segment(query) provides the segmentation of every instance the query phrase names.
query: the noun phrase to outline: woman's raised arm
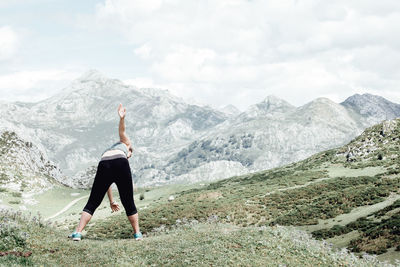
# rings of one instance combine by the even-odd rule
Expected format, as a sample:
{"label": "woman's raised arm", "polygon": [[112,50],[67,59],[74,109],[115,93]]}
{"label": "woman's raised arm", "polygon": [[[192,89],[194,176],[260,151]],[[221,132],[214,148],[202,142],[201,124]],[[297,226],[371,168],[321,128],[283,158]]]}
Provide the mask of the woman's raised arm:
{"label": "woman's raised arm", "polygon": [[126,108],[123,107],[121,103],[118,108],[118,113],[120,118],[119,127],[119,131],[120,141],[125,144],[129,147],[131,143],[130,139],[128,137],[125,132],[125,121],[124,121],[126,113]]}

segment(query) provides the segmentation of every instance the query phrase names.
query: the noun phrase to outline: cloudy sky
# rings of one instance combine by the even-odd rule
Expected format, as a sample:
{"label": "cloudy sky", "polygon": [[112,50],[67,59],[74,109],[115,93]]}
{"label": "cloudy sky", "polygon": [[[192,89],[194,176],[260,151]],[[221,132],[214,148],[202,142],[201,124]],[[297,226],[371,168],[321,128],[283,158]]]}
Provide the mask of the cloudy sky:
{"label": "cloudy sky", "polygon": [[355,93],[371,93],[380,95],[400,104],[400,0],[334,0],[330,1],[316,0],[87,0],[0,0],[0,100],[36,101],[55,94],[89,69],[97,69],[109,77],[119,79],[139,87],[156,87],[167,89],[176,95],[218,107],[233,104],[242,109],[261,101],[268,95],[274,95],[284,99],[295,105],[301,105],[317,97],[328,97],[338,102]]}

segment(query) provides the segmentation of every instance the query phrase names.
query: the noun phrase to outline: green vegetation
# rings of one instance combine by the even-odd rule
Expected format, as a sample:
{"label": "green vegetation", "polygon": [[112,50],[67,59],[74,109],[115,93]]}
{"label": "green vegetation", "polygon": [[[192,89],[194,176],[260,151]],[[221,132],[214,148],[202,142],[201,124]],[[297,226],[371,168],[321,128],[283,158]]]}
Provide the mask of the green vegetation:
{"label": "green vegetation", "polygon": [[10,194],[14,197],[20,198],[22,195],[20,192],[13,192]]}
{"label": "green vegetation", "polygon": [[379,211],[372,214],[367,218],[363,217],[344,226],[336,225],[329,229],[324,229],[312,232],[313,236],[319,239],[325,239],[340,235],[346,234],[355,230],[361,233],[361,236],[355,239],[350,242],[350,248],[355,252],[365,251],[369,253],[379,254],[387,252],[387,248],[395,247],[398,252],[400,249],[400,200],[398,200],[391,205]]}
{"label": "green vegetation", "polygon": [[[335,238],[341,236],[347,238],[343,244],[355,252],[381,253],[390,252],[393,259],[400,258],[399,253],[395,251],[400,249],[400,202],[395,200],[400,192],[400,157],[396,156],[400,148],[400,123],[372,127],[345,147],[316,154],[305,160],[279,168],[248,175],[239,176],[204,185],[179,185],[154,188],[139,188],[135,193],[139,212],[141,229],[147,236],[142,244],[132,241],[132,230],[123,211],[111,216],[105,205],[101,205],[96,215],[107,215],[94,220],[88,225],[86,239],[80,243],[69,242],[64,238],[68,233],[52,228],[46,228],[46,234],[38,227],[35,232],[29,232],[32,238],[26,240],[26,246],[33,251],[31,264],[93,265],[99,262],[105,265],[214,265],[265,265],[269,263],[273,266],[284,264],[291,266],[335,266],[352,265],[366,266],[379,264],[361,261],[352,254],[336,252],[323,243],[315,241],[306,234],[293,229],[292,226],[314,229],[313,235],[321,239]],[[42,196],[42,203],[48,203],[51,198],[60,199],[60,194],[71,200],[76,198],[60,189]],[[71,232],[76,224],[81,206],[71,208],[68,212],[75,220],[73,224],[59,222],[59,226],[69,225]],[[49,216],[65,205],[65,198],[54,204],[55,209],[47,211]],[[363,209],[362,218],[350,216],[358,209]],[[203,143],[195,145],[209,149],[212,145]],[[373,209],[364,209],[372,205]],[[345,222],[339,223],[346,216]]]}
{"label": "green vegetation", "polygon": [[[88,196],[90,192],[88,190],[76,189],[69,188],[56,186],[40,195],[36,196],[35,195],[35,199],[38,203],[30,208],[30,212],[31,211],[35,213],[39,212],[46,218],[56,213],[66,206],[70,202],[79,197]],[[75,212],[81,211],[85,201],[87,201],[87,198],[83,198],[78,204],[80,205],[74,205],[72,210]],[[51,205],[48,204],[51,203]]]}
{"label": "green vegetation", "polygon": [[[192,190],[181,193],[174,201],[154,206],[141,212],[141,223],[143,230],[147,232],[162,225],[169,226],[174,225],[178,219],[185,218],[189,220],[206,220],[209,216],[216,215],[224,222],[231,222],[241,226],[254,225],[299,225],[316,224],[319,219],[326,219],[335,217],[341,214],[350,212],[354,208],[360,206],[374,204],[381,201],[392,192],[397,190],[400,178],[390,179],[377,177],[370,177],[334,178],[314,183],[307,186],[283,191],[277,191],[271,194],[266,194],[267,187],[261,182],[246,183],[242,182],[232,187],[235,178],[229,181],[231,186],[226,185],[227,180],[213,184],[203,189]],[[95,225],[90,231],[109,236],[112,232],[116,238],[126,238],[130,230],[129,226],[120,225],[117,230],[109,229],[108,225],[120,224],[125,220],[121,214],[121,218],[113,217]]]}
{"label": "green vegetation", "polygon": [[191,266],[277,266],[281,265],[292,266],[375,266],[381,265],[376,259],[370,258],[360,259],[349,253],[334,249],[325,243],[313,239],[305,233],[292,228],[280,227],[238,227],[231,225],[210,223],[190,225],[183,225],[172,230],[149,235],[141,243],[132,239],[118,240],[96,240],[88,237],[79,242],[74,242],[66,238],[68,233],[43,224],[39,218],[27,218],[17,213],[0,211],[0,218],[8,223],[18,225],[2,232],[1,244],[4,250],[14,249],[19,252],[28,253],[29,257],[9,255],[0,257],[0,266],[26,265],[31,266],[124,266]]}
{"label": "green vegetation", "polygon": [[11,255],[0,257],[0,262],[1,266],[22,265],[33,265],[32,259],[22,256],[31,249],[29,242],[34,232],[40,232],[44,233],[45,226],[40,217],[40,216],[31,217],[23,214],[20,212],[14,212],[10,210],[0,210],[0,252],[11,252],[16,254],[21,253],[21,256]]}
{"label": "green vegetation", "polygon": [[[173,174],[178,175],[186,173],[202,164],[212,161],[221,160],[235,161],[239,162],[244,166],[250,167],[253,164],[255,159],[251,152],[249,154],[246,150],[252,147],[253,141],[255,137],[253,134],[249,133],[248,134],[232,135],[225,139],[219,136],[218,144],[211,140],[207,140],[195,141],[190,144],[188,148],[183,149],[173,158],[169,161],[169,165],[174,164]],[[241,147],[245,152],[239,154],[235,151]]]}
{"label": "green vegetation", "polygon": [[[385,136],[391,140],[385,140],[381,137],[375,142],[370,154],[363,150],[350,161],[346,155],[347,151],[356,150],[364,146],[363,140],[373,140],[368,136],[375,136],[376,128],[371,128],[363,134],[363,139],[357,138],[346,147],[319,153],[303,161],[279,168],[248,175],[227,179],[212,183],[205,187],[189,189],[178,194],[172,202],[162,202],[153,205],[147,209],[140,211],[141,225],[143,231],[149,233],[165,228],[172,229],[181,220],[205,222],[211,220],[216,220],[223,223],[231,223],[241,227],[254,226],[265,226],[284,225],[303,226],[317,224],[321,221],[334,218],[340,215],[351,213],[353,209],[382,202],[392,194],[400,192],[400,178],[397,174],[396,167],[400,163],[400,159],[394,156],[397,152],[398,139],[393,139],[390,133]],[[129,225],[125,223],[124,214],[118,216],[114,216],[90,225],[88,229],[88,236],[94,238],[129,238],[131,230]],[[363,245],[369,237],[374,239],[374,233],[384,232],[385,240],[396,240],[397,231],[384,231],[389,226],[399,224],[393,215],[388,221],[380,221],[375,224],[376,230],[366,231],[359,237],[355,236],[350,246],[355,251],[367,251],[371,253],[383,253],[381,246],[368,243],[370,247]],[[385,243],[385,249],[398,246],[397,241]],[[380,160],[376,159],[379,153],[385,156]],[[340,234],[350,233],[345,231]]]}

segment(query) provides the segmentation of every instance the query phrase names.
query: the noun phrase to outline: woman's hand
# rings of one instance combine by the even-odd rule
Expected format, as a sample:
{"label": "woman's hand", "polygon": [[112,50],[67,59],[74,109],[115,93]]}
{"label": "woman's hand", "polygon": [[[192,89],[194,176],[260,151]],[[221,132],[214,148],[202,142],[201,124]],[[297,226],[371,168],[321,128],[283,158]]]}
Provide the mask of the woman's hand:
{"label": "woman's hand", "polygon": [[118,210],[120,209],[118,204],[118,202],[117,204],[114,200],[114,202],[111,202],[110,205],[112,212],[120,211]]}
{"label": "woman's hand", "polygon": [[123,107],[121,103],[118,108],[118,113],[120,118],[123,119],[125,117],[126,113],[126,108]]}

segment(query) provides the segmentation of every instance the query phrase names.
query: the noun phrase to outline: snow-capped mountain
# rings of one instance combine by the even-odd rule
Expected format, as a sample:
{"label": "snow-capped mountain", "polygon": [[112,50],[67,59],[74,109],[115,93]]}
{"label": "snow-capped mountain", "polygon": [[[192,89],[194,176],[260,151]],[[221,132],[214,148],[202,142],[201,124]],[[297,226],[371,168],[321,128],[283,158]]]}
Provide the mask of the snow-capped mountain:
{"label": "snow-capped mountain", "polygon": [[399,105],[377,96],[369,95],[354,95],[339,105],[325,98],[320,98],[300,107],[296,107],[281,99],[271,96],[242,112],[231,106],[219,110],[206,106],[189,104],[165,90],[150,88],[138,88],[127,85],[116,79],[110,79],[96,71],[89,71],[51,98],[35,103],[1,103],[0,108],[0,130],[14,131],[21,138],[36,145],[44,155],[56,163],[66,176],[58,176],[62,183],[75,187],[87,187],[91,184],[97,163],[103,151],[118,139],[118,122],[117,107],[119,103],[123,103],[127,109],[126,127],[134,147],[134,155],[130,161],[135,182],[140,185],[151,185],[172,182],[190,182],[202,180],[211,180],[279,166],[283,164],[303,159],[314,153],[344,144],[362,132],[365,128],[385,119],[391,119],[400,116]]}

